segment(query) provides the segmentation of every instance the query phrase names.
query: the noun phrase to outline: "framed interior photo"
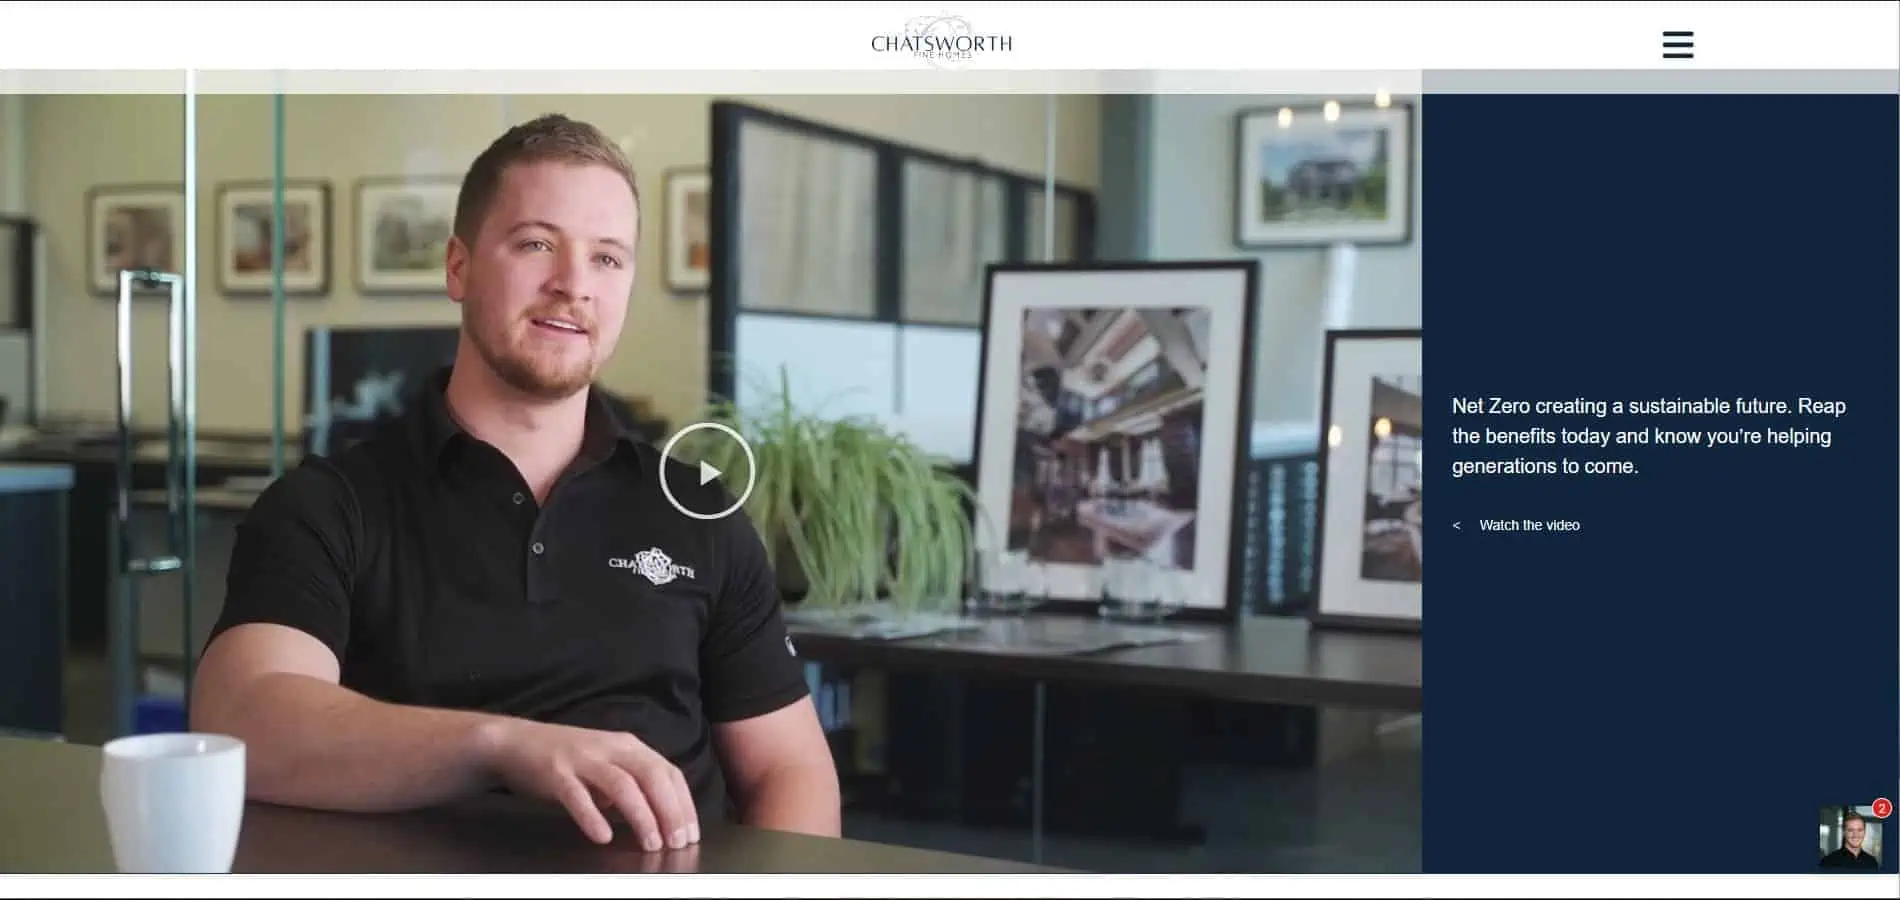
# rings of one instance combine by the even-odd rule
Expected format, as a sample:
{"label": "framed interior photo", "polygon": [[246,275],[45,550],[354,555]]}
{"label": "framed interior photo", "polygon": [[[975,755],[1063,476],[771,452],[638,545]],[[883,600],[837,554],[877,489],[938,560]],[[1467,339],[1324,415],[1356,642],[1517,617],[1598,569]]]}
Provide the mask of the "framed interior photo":
{"label": "framed interior photo", "polygon": [[[271,181],[254,182],[228,182],[219,185],[217,195],[217,270],[220,292],[228,296],[270,296],[273,289],[274,249],[276,225],[276,188]],[[331,270],[331,191],[327,181],[285,181],[283,187],[283,285],[286,295],[310,296],[328,293]]]}
{"label": "framed interior photo", "polygon": [[117,295],[120,270],[143,269],[182,274],[185,252],[185,198],[181,184],[153,184],[149,185],[111,185],[95,187],[87,193],[87,264],[89,289],[98,295]]}
{"label": "framed interior photo", "polygon": [[1282,107],[1242,111],[1237,120],[1236,243],[1243,248],[1353,244],[1388,244],[1409,242],[1412,230],[1413,115],[1410,105],[1345,105],[1330,103],[1319,107]]}
{"label": "framed interior photo", "polygon": [[710,172],[702,169],[669,170],[665,175],[664,236],[663,243],[665,281],[671,291],[682,293],[706,292],[710,282]]}
{"label": "framed interior photo", "polygon": [[1016,556],[1030,565],[1052,611],[1094,610],[1102,600],[1105,569],[1132,560],[1154,574],[1160,601],[1180,619],[1228,620],[1242,608],[1238,592],[1244,492],[1240,490],[1251,410],[1251,336],[1258,263],[1246,261],[1067,264],[995,264],[987,269],[974,467],[980,514],[974,530],[978,553]]}
{"label": "framed interior photo", "polygon": [[356,279],[359,290],[366,294],[395,294],[416,295],[439,294],[446,291],[445,259],[460,186],[459,179],[449,177],[367,178],[356,182]]}
{"label": "framed interior photo", "polygon": [[1316,548],[1319,570],[1311,619],[1315,624],[1409,631],[1422,631],[1422,332],[1418,330],[1333,330],[1326,333],[1321,406],[1322,445],[1319,456],[1319,525]]}

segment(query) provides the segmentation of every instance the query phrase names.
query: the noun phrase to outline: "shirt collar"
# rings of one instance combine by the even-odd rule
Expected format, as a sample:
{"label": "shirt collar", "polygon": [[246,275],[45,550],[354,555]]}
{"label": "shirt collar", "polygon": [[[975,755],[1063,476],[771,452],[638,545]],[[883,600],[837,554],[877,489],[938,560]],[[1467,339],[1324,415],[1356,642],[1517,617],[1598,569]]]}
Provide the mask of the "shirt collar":
{"label": "shirt collar", "polygon": [[[585,460],[599,462],[618,457],[637,469],[640,458],[638,448],[646,441],[616,411],[603,390],[597,384],[589,387],[581,457]],[[443,462],[449,449],[472,437],[455,420],[448,410],[445,393],[452,367],[444,366],[431,375],[421,396],[416,423],[419,429],[420,447],[426,461],[439,465]]]}

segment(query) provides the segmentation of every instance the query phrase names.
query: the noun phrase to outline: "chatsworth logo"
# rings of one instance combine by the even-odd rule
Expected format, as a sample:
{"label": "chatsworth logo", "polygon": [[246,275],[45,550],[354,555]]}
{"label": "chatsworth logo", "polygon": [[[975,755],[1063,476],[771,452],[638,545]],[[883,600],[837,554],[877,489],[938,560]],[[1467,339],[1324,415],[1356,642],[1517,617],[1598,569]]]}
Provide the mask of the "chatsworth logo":
{"label": "chatsworth logo", "polygon": [[906,23],[901,33],[875,35],[871,40],[873,52],[902,54],[920,59],[934,66],[947,67],[969,62],[984,54],[1006,53],[1012,50],[1012,37],[1005,34],[980,34],[964,17],[948,14],[915,17]]}
{"label": "chatsworth logo", "polygon": [[631,559],[609,558],[609,568],[634,570],[657,586],[664,585],[678,578],[695,579],[694,570],[690,567],[677,564],[663,551],[656,547],[638,553]]}

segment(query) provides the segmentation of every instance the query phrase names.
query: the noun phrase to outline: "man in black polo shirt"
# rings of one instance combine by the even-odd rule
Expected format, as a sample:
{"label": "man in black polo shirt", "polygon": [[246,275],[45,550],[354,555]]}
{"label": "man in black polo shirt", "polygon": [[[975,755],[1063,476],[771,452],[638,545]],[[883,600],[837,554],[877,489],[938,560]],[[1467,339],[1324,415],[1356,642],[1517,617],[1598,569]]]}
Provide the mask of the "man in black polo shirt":
{"label": "man in black polo shirt", "polygon": [[697,842],[702,818],[834,836],[840,831],[837,774],[784,626],[762,543],[742,512],[707,521],[683,514],[664,499],[659,472],[685,507],[710,512],[730,507],[727,493],[623,430],[592,383],[619,340],[633,282],[640,202],[624,155],[591,126],[552,115],[509,130],[474,161],[461,188],[447,258],[447,295],[462,307],[458,355],[412,412],[334,458],[310,458],[263,492],[236,535],[223,612],[201,661],[191,708],[192,728],[233,734],[248,742],[250,796],[287,805],[362,811],[413,809],[496,787],[561,803],[592,840],[611,840],[610,809],[648,850]]}
{"label": "man in black polo shirt", "polygon": [[1859,814],[1850,811],[1844,815],[1841,827],[1843,846],[1824,855],[1820,861],[1820,867],[1874,871],[1879,871],[1879,860],[1873,855],[1862,848],[1866,835],[1866,822]]}

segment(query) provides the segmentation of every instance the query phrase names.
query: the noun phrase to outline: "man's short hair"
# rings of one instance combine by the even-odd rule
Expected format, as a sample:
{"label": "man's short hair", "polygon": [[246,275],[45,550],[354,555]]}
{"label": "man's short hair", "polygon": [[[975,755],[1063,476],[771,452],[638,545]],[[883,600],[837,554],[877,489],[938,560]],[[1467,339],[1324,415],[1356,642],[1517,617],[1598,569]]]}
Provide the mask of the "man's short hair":
{"label": "man's short hair", "polygon": [[1853,821],[1858,821],[1862,823],[1864,831],[1866,826],[1865,819],[1859,813],[1850,811],[1844,814],[1842,821],[1842,827],[1844,830],[1847,823]]}
{"label": "man's short hair", "polygon": [[488,146],[471,164],[460,187],[453,226],[455,235],[466,244],[473,244],[507,169],[518,164],[549,162],[602,165],[619,173],[627,182],[638,208],[639,194],[634,170],[626,155],[595,126],[558,114],[546,114],[511,128]]}

